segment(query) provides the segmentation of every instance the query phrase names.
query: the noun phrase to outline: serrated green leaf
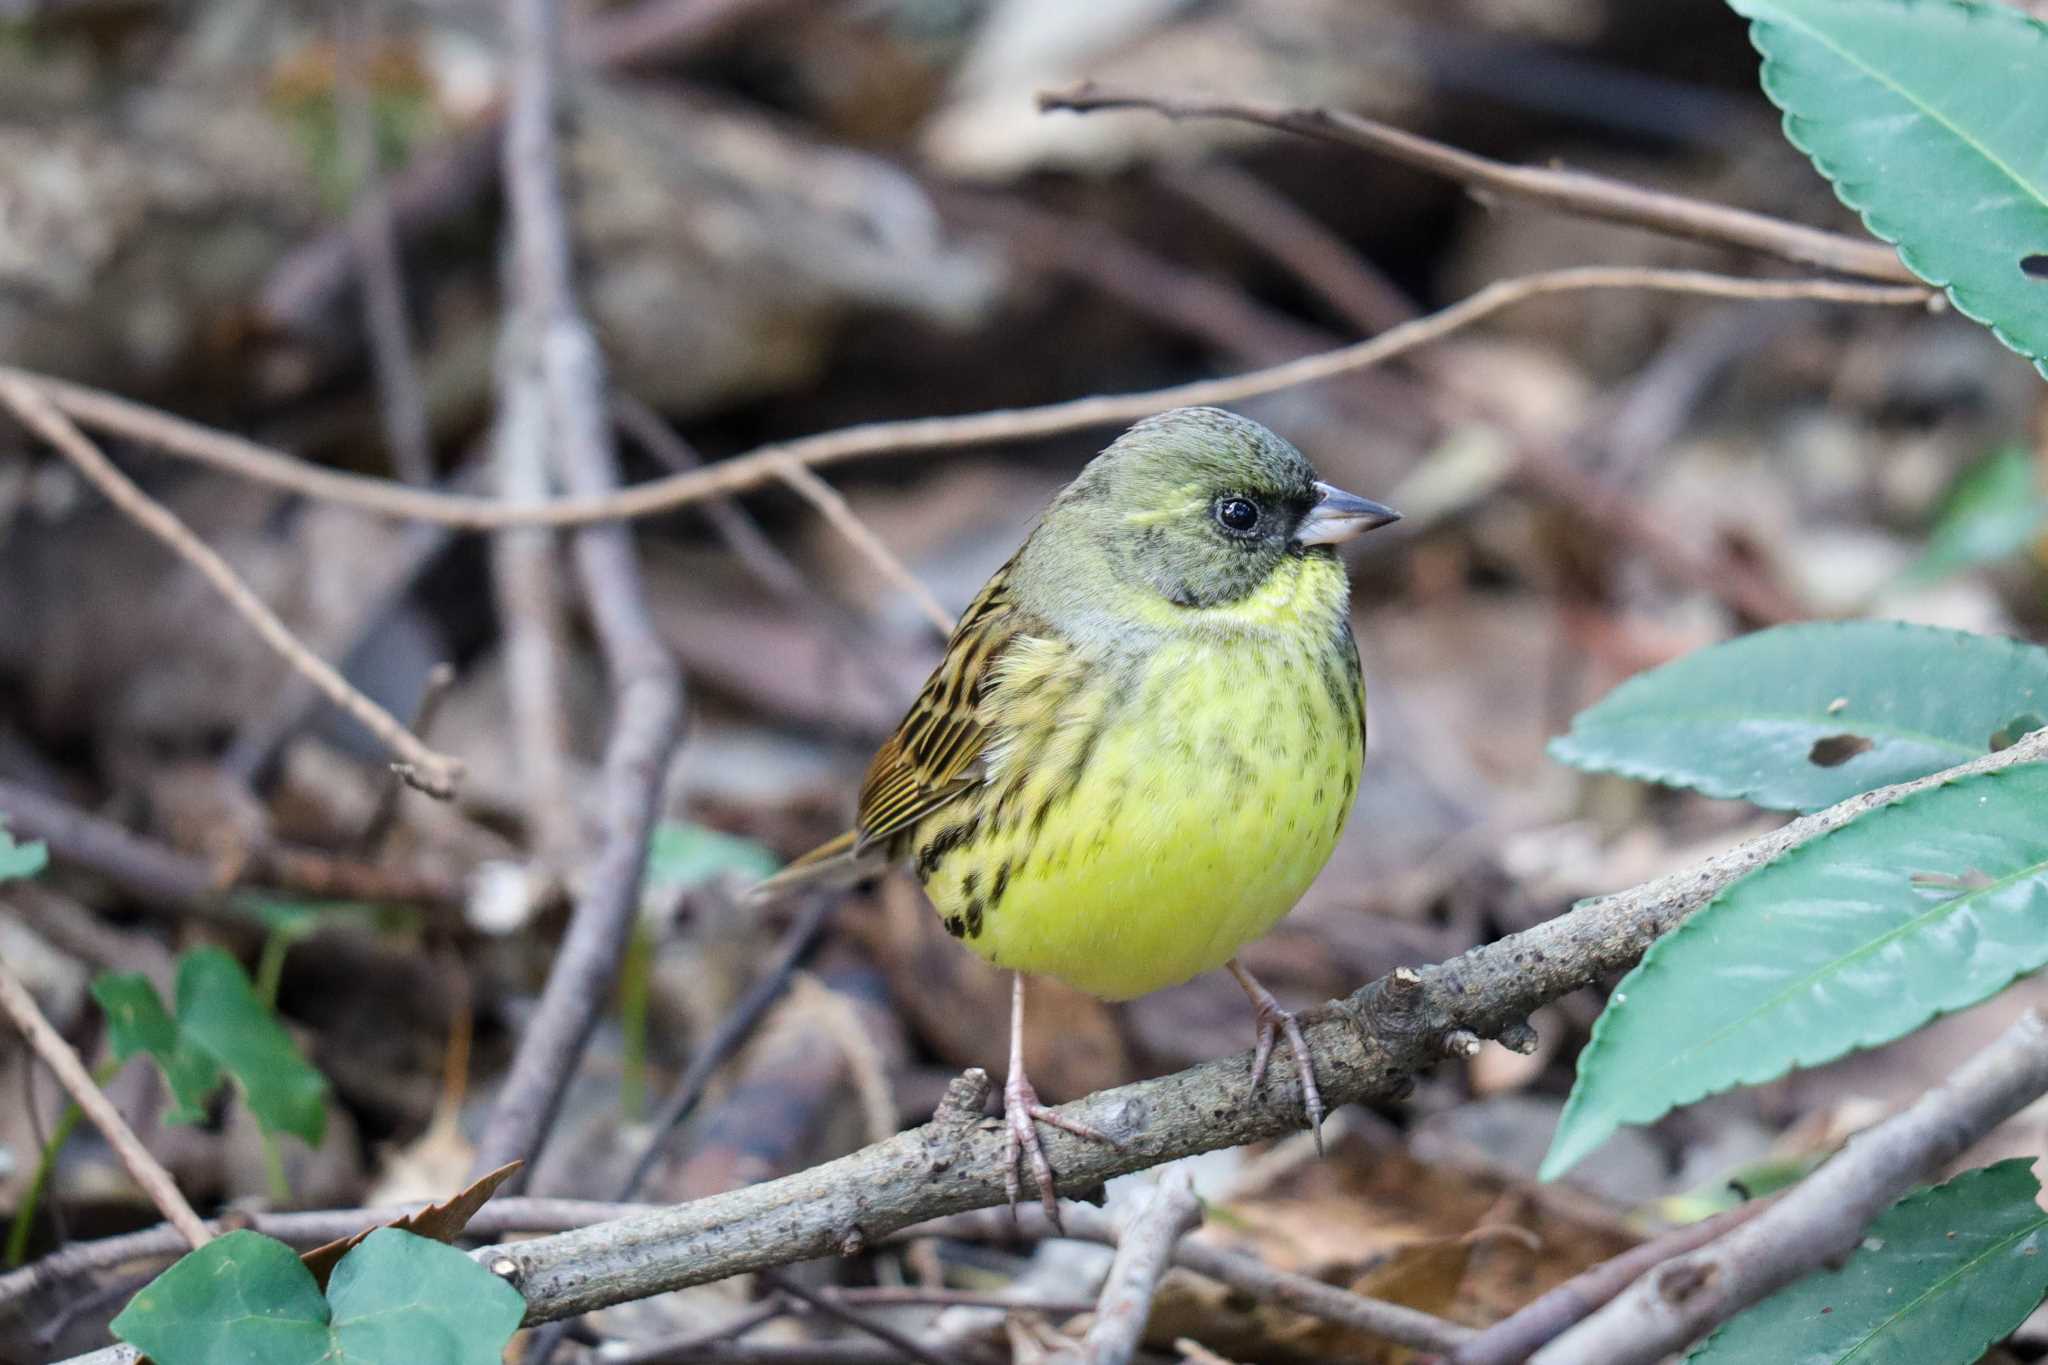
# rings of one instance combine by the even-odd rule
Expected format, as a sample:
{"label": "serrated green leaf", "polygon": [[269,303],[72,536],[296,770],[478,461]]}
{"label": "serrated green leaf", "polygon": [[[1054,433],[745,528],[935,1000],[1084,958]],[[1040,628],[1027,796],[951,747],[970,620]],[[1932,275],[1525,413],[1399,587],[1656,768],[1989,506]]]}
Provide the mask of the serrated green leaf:
{"label": "serrated green leaf", "polygon": [[1693,789],[1714,797],[1746,799],[1771,809],[1818,810],[1866,790],[1935,773],[2012,742],[2014,725],[2048,712],[2048,650],[2013,640],[1898,622],[1814,622],[1778,627],[1704,649],[1632,679],[1574,719],[1570,733],[1551,742],[1550,755],[1567,765]]}
{"label": "serrated green leaf", "polygon": [[1614,991],[1578,1061],[1578,1075],[1542,1172],[1549,1179],[1570,1168],[1622,1124],[1647,1124],[1674,1108],[1743,1084],[1758,1083],[1902,1036],[1938,1015],[1977,1003],[2048,960],[2048,764],[2025,764],[1916,792],[1801,846],[1736,882],[1655,945]]}
{"label": "serrated green leaf", "polygon": [[1904,575],[1909,581],[1926,583],[2019,553],[2048,530],[2048,499],[2040,490],[2034,457],[2025,447],[2011,446],[1993,452],[1964,471],[1948,494],[1932,528],[1926,553]]}
{"label": "serrated green leaf", "polygon": [[221,949],[205,948],[185,954],[178,965],[176,1026],[181,1040],[213,1057],[235,1081],[264,1131],[292,1133],[317,1148],[325,1135],[325,1078],[307,1062],[285,1029],[264,1006],[238,962]]}
{"label": "serrated green leaf", "polygon": [[339,1262],[324,1299],[311,1273],[284,1243],[247,1230],[230,1233],[185,1256],[137,1294],[111,1325],[115,1334],[163,1365],[495,1365],[525,1312],[519,1293],[455,1249],[395,1228],[375,1230]]}
{"label": "serrated green leaf", "polygon": [[16,843],[4,824],[0,822],[0,881],[32,877],[41,872],[47,863],[47,849],[45,844],[39,841],[22,844]]}
{"label": "serrated green leaf", "polygon": [[2048,27],[2002,5],[1943,0],[1729,0],[1731,7],[1752,20],[1751,39],[1763,56],[1764,91],[1784,112],[1784,130],[1875,235],[1897,246],[1902,260],[1918,276],[1945,289],[1960,312],[1984,324],[2048,376],[2048,284],[2021,263],[2048,253]]}
{"label": "serrated green leaf", "polygon": [[164,1121],[183,1124],[203,1123],[207,1115],[207,1102],[222,1083],[223,1076],[215,1060],[183,1039],[153,985],[142,974],[102,973],[92,983],[91,992],[107,1016],[110,1042],[117,1060],[124,1062],[139,1052],[155,1058],[165,1078],[173,1103]]}
{"label": "serrated green leaf", "polygon": [[1839,1271],[1822,1271],[1802,1279],[1724,1325],[1687,1359],[1700,1365],[1730,1365],[1763,1360],[1794,1365],[1969,1365],[2025,1319],[2048,1291],[2048,1217],[2036,1203],[2037,1183],[2029,1170],[2033,1159],[2022,1157],[1963,1174],[1943,1185],[1914,1192],[1873,1223],[1859,1249]]}
{"label": "serrated green leaf", "polygon": [[769,850],[755,843],[689,822],[665,821],[657,826],[650,841],[646,877],[649,888],[689,890],[728,872],[743,882],[754,883],[777,871],[781,864]]}

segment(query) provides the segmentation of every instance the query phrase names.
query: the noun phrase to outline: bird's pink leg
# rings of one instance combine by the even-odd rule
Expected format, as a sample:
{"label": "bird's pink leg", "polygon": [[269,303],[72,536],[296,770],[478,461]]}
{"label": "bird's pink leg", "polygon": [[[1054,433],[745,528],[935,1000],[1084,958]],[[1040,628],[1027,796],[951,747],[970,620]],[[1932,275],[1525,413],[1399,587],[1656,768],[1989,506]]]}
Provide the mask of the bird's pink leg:
{"label": "bird's pink leg", "polygon": [[1251,1086],[1255,1092],[1263,1082],[1277,1036],[1284,1034],[1295,1059],[1308,1126],[1314,1134],[1319,1155],[1324,1151],[1321,1125],[1325,1112],[1306,1040],[1293,1014],[1281,1008],[1275,997],[1234,957],[1227,966],[1254,1006],[1256,1034]]}
{"label": "bird's pink leg", "polygon": [[1063,1230],[1058,1208],[1054,1174],[1035,1129],[1036,1122],[1044,1122],[1086,1139],[1104,1142],[1121,1149],[1123,1143],[1097,1129],[1068,1118],[1042,1105],[1023,1068],[1024,975],[1016,972],[1013,977],[1009,1068],[1004,1090],[1007,1139],[1004,1165],[1006,1194],[1014,1218],[1021,1191],[1022,1163],[1028,1153],[1043,1208],[1055,1230]]}

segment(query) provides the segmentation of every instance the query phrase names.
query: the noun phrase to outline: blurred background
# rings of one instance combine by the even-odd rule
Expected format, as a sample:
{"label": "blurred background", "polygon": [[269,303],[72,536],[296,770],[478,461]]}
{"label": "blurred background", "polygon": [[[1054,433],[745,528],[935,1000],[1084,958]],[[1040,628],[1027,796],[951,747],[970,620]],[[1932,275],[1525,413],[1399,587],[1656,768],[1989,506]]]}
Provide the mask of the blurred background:
{"label": "blurred background", "polygon": [[[1859,229],[1779,131],[1741,21],[1709,0],[623,0],[569,7],[563,153],[580,294],[612,370],[628,481],[838,426],[1131,391],[1269,364],[1379,331],[1513,274],[1572,264],[1686,265],[1752,276],[1792,273],[1756,257],[1502,204],[1355,150],[1218,122],[1037,112],[1034,93],[1076,82],[1348,108],[1506,161],[1567,164],[1846,232]],[[1777,620],[1868,614],[2039,638],[2048,616],[2037,512],[2048,412],[2038,375],[1957,316],[1803,303],[1730,303],[1626,290],[1527,302],[1386,367],[1239,405],[1298,444],[1331,481],[1398,506],[1407,520],[1352,547],[1356,628],[1371,693],[1369,769],[1342,847],[1296,913],[1244,960],[1289,1005],[1335,997],[1398,965],[1436,961],[1769,827],[1753,809],[1572,773],[1543,755],[1576,710],[1640,669]],[[517,572],[503,543],[377,520],[110,440],[121,465],[224,554],[304,639],[403,719],[432,694],[431,741],[470,767],[454,804],[408,795],[365,843],[386,788],[381,752],[310,697],[217,595],[12,422],[0,420],[0,788],[118,823],[158,863],[62,861],[49,878],[0,890],[0,951],[89,1054],[98,1036],[87,981],[108,966],[163,975],[175,950],[220,941],[253,963],[289,904],[320,934],[282,959],[277,1008],[333,1087],[326,1143],[286,1150],[294,1202],[342,1207],[455,1189],[600,830],[607,683],[560,545],[542,537]],[[462,0],[0,0],[0,362],[99,387],[354,472],[489,492],[500,372],[502,14]],[[640,1118],[770,958],[789,916],[736,909],[732,888],[847,825],[860,772],[940,654],[930,614],[806,498],[780,487],[635,523],[653,617],[687,677],[688,714],[630,966],[530,1188],[603,1198],[647,1140]],[[1332,1161],[1302,1163],[1294,1146],[1215,1158],[1241,1216],[1224,1234],[1278,1261],[1481,1324],[1632,1240],[1645,1219],[1709,1208],[1731,1173],[1792,1169],[1928,1083],[2041,991],[2026,987],[1885,1051],[1710,1102],[1621,1137],[1556,1189],[1531,1185],[1598,998],[1567,999],[1538,1017],[1539,1049],[1443,1064],[1403,1106],[1342,1113]],[[645,1197],[682,1200],[813,1163],[924,1117],[961,1066],[1002,1068],[1007,982],[947,938],[910,882],[890,880],[843,905],[803,973],[656,1171]],[[827,467],[850,512],[957,612],[1110,431]],[[1222,974],[1115,1008],[1043,987],[1030,1072],[1049,1103],[1245,1048],[1250,1032],[1238,987]],[[235,1105],[198,1127],[163,1127],[155,1077],[132,1066],[111,1087],[201,1209],[269,1191],[254,1130]],[[95,1136],[68,1145],[31,1248],[153,1223]],[[541,595],[562,767],[536,781],[512,736],[504,612]],[[57,1097],[17,1049],[0,1049],[0,1210],[17,1205]],[[118,1297],[7,1327],[0,1349],[27,1360],[92,1344]],[[599,1333],[659,1337],[719,1312],[716,1288],[601,1314]],[[1293,1337],[1271,1321],[1237,1324],[1246,1358],[1382,1358],[1363,1340]],[[1173,1310],[1212,1334],[1233,1309],[1189,1291]],[[260,890],[253,917],[192,909],[226,887]],[[397,252],[365,292],[380,202]]]}

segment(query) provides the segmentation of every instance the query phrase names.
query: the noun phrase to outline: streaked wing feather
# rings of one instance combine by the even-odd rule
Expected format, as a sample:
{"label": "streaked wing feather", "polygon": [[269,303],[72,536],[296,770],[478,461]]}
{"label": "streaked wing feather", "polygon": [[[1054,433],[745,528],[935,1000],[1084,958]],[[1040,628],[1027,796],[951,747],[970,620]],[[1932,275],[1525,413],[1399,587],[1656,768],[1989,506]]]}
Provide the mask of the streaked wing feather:
{"label": "streaked wing feather", "polygon": [[977,712],[996,663],[1022,627],[1009,590],[1009,564],[993,576],[962,617],[943,658],[895,734],[879,750],[862,785],[857,816],[858,848],[864,850],[911,827],[979,782],[978,761],[987,735]]}

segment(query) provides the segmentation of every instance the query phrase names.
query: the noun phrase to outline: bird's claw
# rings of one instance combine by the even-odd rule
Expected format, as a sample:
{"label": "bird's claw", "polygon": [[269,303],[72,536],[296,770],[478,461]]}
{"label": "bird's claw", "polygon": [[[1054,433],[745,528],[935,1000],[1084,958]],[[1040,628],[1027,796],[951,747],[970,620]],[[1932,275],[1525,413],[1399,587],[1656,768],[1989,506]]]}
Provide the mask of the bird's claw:
{"label": "bird's claw", "polygon": [[1120,1150],[1124,1145],[1114,1137],[1042,1105],[1033,1086],[1020,1070],[1013,1069],[1004,1090],[1006,1138],[1004,1169],[1006,1197],[1014,1220],[1022,1190],[1022,1165],[1028,1153],[1042,1207],[1055,1232],[1065,1232],[1059,1212],[1054,1173],[1036,1131],[1036,1123],[1043,1122],[1088,1140],[1106,1143]]}
{"label": "bird's claw", "polygon": [[1240,977],[1255,1008],[1255,1048],[1251,1074],[1251,1088],[1255,1093],[1263,1083],[1277,1039],[1283,1034],[1295,1058],[1307,1123],[1315,1138],[1318,1156],[1326,1154],[1321,1127],[1325,1112],[1314,1070],[1313,1060],[1304,1035],[1294,1014],[1281,1008],[1271,994],[1251,980],[1247,974]]}

